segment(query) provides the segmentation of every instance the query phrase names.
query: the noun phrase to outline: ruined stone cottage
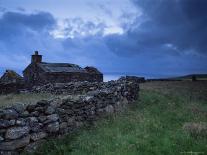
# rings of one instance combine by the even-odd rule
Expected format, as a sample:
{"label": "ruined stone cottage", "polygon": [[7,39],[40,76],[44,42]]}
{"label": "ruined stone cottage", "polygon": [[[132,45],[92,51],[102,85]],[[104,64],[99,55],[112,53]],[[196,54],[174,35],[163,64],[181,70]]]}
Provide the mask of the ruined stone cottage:
{"label": "ruined stone cottage", "polygon": [[6,70],[5,72],[0,79],[0,82],[5,84],[12,83],[23,83],[23,78],[19,74],[12,70]]}
{"label": "ruined stone cottage", "polygon": [[82,68],[79,66],[75,64],[65,63],[50,63],[42,62],[42,55],[38,55],[38,51],[35,51],[34,55],[32,55],[31,60],[31,62],[26,68],[23,72],[25,83],[28,85],[40,85],[50,83],[65,83],[73,81],[81,81],[98,82],[102,82],[103,80],[103,74],[97,69],[93,67],[88,67]]}
{"label": "ruined stone cottage", "polygon": [[6,71],[2,76],[0,79],[0,94],[15,93],[19,92],[19,90],[23,89],[25,85],[24,86],[24,82],[23,77],[14,71],[12,70],[6,70]]}

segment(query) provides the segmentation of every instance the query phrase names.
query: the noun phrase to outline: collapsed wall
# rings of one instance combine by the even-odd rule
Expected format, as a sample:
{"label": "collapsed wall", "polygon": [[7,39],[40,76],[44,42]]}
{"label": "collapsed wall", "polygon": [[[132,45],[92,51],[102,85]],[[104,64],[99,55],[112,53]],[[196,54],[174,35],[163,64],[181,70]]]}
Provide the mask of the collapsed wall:
{"label": "collapsed wall", "polygon": [[44,100],[40,101],[35,104],[31,105],[23,106],[23,104],[17,104],[11,107],[4,109],[0,111],[0,154],[12,153],[17,154],[25,149],[28,152],[32,151],[45,139],[49,137],[54,137],[63,134],[69,133],[80,127],[84,125],[89,124],[95,121],[99,118],[108,114],[114,113],[119,111],[123,109],[127,104],[131,103],[138,98],[139,87],[138,83],[132,82],[127,81],[122,79],[123,80],[114,81],[100,84],[98,89],[93,90],[80,95],[68,95],[62,98],[58,98],[51,100]]}

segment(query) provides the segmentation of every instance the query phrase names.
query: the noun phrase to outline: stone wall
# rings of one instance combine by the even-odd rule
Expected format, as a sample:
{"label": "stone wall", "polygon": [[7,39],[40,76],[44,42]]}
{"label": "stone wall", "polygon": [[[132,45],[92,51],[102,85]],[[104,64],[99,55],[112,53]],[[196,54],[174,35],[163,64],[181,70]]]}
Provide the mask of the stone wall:
{"label": "stone wall", "polygon": [[121,77],[119,80],[106,82],[92,82],[84,81],[64,83],[51,83],[41,86],[35,86],[30,90],[31,92],[40,93],[44,93],[61,94],[84,94],[90,91],[94,91],[94,90],[110,88],[117,84],[118,83],[122,83],[125,81],[136,83],[141,83],[145,82],[145,79],[141,77],[129,76],[125,76],[127,77]]}
{"label": "stone wall", "polygon": [[0,94],[16,93],[17,93],[21,92],[19,91],[25,88],[25,85],[22,83],[0,83]]}
{"label": "stone wall", "polygon": [[139,88],[138,83],[132,82],[127,81],[122,79],[122,80],[115,81],[94,85],[95,88],[80,95],[67,95],[62,98],[58,98],[51,100],[44,100],[40,101],[33,105],[29,105],[25,106],[19,103],[14,106],[3,109],[0,112],[0,154],[4,154],[8,153],[17,154],[24,150],[28,152],[33,151],[41,142],[50,137],[54,137],[59,135],[69,133],[82,126],[90,124],[97,120],[97,119],[106,115],[114,113],[119,111],[123,109],[127,104],[131,103],[138,98],[138,94]]}
{"label": "stone wall", "polygon": [[101,82],[102,83],[94,82],[89,82],[86,81],[82,82],[78,82],[60,83],[51,83],[41,86],[34,86],[31,91],[31,92],[38,93],[44,93],[61,94],[84,94],[90,91],[92,91],[96,90],[101,89],[108,86],[112,83],[110,82],[105,83]]}

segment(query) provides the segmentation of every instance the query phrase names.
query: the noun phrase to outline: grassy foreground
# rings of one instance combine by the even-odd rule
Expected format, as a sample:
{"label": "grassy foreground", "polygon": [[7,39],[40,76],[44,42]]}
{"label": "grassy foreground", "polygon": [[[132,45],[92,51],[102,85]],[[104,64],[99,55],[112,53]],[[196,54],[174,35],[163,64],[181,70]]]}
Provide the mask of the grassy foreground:
{"label": "grassy foreground", "polygon": [[[200,152],[200,154],[207,154],[207,136],[191,135],[182,129],[185,122],[206,122],[207,103],[203,100],[197,100],[199,99],[192,100],[182,96],[167,93],[163,94],[162,92],[146,89],[142,89],[140,93],[140,99],[134,104],[129,106],[129,108],[125,112],[108,117],[98,122],[92,127],[88,129],[82,129],[78,132],[72,135],[65,136],[64,138],[47,141],[35,154],[50,155],[55,155],[59,154],[64,155],[68,154],[75,155],[138,155],[136,154],[145,155],[173,155],[186,154],[191,151],[196,152]],[[204,111],[205,113],[194,112],[194,108]]]}

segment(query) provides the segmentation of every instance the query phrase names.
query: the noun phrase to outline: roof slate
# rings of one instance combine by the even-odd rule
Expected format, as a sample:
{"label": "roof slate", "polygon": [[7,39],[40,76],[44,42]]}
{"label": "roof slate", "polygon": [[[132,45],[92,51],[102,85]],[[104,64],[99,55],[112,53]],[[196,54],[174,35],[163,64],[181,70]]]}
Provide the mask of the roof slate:
{"label": "roof slate", "polygon": [[87,73],[87,71],[79,66],[74,64],[66,63],[49,63],[41,62],[43,63],[39,63],[38,66],[44,70],[45,72],[58,73],[62,73],[66,72],[64,73],[76,72]]}

